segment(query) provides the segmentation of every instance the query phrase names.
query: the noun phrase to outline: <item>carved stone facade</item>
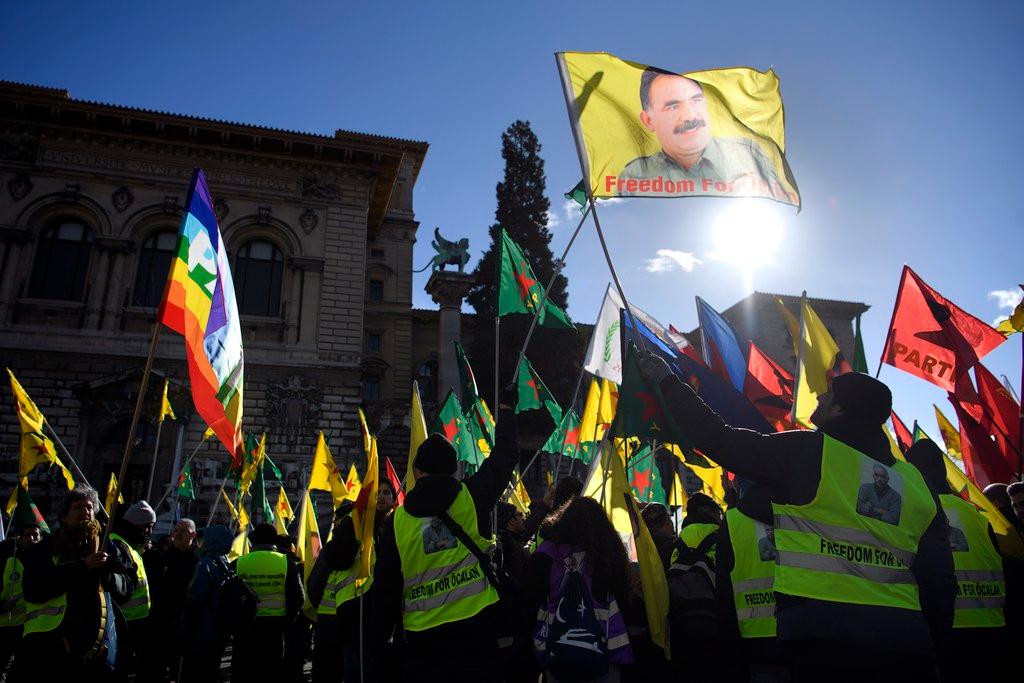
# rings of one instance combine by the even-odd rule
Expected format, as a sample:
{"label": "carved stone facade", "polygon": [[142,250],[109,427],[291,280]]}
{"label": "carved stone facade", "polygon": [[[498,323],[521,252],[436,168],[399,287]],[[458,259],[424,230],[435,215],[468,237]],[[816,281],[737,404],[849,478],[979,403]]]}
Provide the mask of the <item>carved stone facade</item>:
{"label": "carved stone facade", "polygon": [[[324,430],[340,468],[357,456],[356,407],[363,403],[374,425],[402,458],[401,433],[406,423],[412,380],[431,352],[414,349],[414,328],[432,315],[412,310],[412,255],[418,227],[413,210],[413,190],[428,144],[344,131],[315,135],[74,100],[63,90],[0,82],[0,360],[17,374],[94,486],[101,489],[120,459],[161,290],[194,167],[205,170],[240,298],[245,354],[245,431],[268,434],[268,451],[279,466],[292,499],[307,477],[317,431]],[[192,511],[198,518],[216,491],[228,458],[217,440],[201,441],[205,426],[193,411],[182,338],[164,329],[126,488],[133,498],[157,448],[156,497],[169,484],[175,464],[196,450],[194,477],[205,501]],[[0,463],[5,489],[13,484],[18,452],[18,423],[7,399],[0,411]],[[165,375],[179,420],[165,423],[156,446],[156,408]],[[31,487],[58,492],[56,477],[42,473]]]}

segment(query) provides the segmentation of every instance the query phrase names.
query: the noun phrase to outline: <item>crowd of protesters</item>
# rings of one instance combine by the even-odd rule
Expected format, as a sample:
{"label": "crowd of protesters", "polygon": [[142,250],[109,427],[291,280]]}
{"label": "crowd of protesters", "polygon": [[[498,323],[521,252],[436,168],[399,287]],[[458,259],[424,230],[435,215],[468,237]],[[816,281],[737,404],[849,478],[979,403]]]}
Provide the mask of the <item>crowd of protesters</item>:
{"label": "crowd of protesters", "polygon": [[[199,530],[190,519],[179,519],[167,537],[152,539],[156,514],[144,500],[131,504],[112,524],[106,546],[96,491],[81,485],[68,493],[56,515],[59,523],[52,534],[43,533],[38,519],[19,519],[0,550],[4,568],[0,655],[9,681],[60,680],[218,681],[302,681],[310,661],[313,681],[617,681],[621,680],[812,681],[963,680],[1001,672],[1021,634],[1021,562],[1005,554],[982,513],[946,483],[942,454],[929,440],[917,442],[900,462],[893,456],[881,427],[892,406],[888,388],[856,372],[836,378],[814,416],[818,430],[767,435],[729,427],[653,355],[640,365],[646,380],[660,388],[672,415],[700,451],[737,475],[728,485],[727,510],[703,493],[691,493],[683,511],[653,503],[642,506],[641,518],[657,548],[669,590],[670,657],[653,641],[635,556],[599,501],[583,496],[584,481],[565,476],[524,514],[504,500],[520,458],[514,412],[501,404],[492,452],[473,475],[458,480],[455,450],[440,434],[429,435],[412,461],[415,480],[400,507],[388,479],[380,482],[371,575],[359,580],[360,545],[348,502],[336,509],[329,539],[309,568],[301,565],[292,538],[263,523],[248,533],[249,551],[229,562],[234,533],[219,524]],[[1020,533],[1024,512],[1024,483],[989,486],[984,493]]]}

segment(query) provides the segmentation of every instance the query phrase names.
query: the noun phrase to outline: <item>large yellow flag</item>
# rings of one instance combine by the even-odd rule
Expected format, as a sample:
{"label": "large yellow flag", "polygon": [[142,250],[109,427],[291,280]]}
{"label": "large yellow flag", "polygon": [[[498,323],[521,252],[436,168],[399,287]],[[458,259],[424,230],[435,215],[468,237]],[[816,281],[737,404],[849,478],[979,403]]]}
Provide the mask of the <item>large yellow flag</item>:
{"label": "large yellow flag", "polygon": [[797,319],[787,307],[781,298],[776,297],[775,301],[780,311],[787,329],[791,337],[794,355],[799,357],[799,351],[800,325]]}
{"label": "large yellow flag", "polygon": [[298,526],[298,538],[296,546],[296,551],[303,565],[305,578],[307,578],[319,553],[321,545],[319,528],[308,489],[303,494],[303,498],[300,507]]}
{"label": "large yellow flag", "polygon": [[800,207],[800,196],[785,157],[784,117],[779,81],[772,69],[764,72],[744,67],[676,73],[620,59],[610,54],[569,52],[556,55],[574,133],[589,188],[593,197],[689,197],[694,196],[763,197]]}
{"label": "large yellow flag", "polygon": [[294,513],[282,486],[279,490],[278,499],[275,508],[275,526],[278,533],[283,535],[287,535],[287,523],[294,517]]}
{"label": "large yellow flag", "polygon": [[723,481],[723,476],[724,472],[722,467],[709,460],[710,468],[705,468],[695,464],[689,463],[685,463],[687,467],[697,475],[702,480],[702,493],[712,498],[723,510],[726,506],[725,499],[725,491]]}
{"label": "large yellow flag", "polygon": [[311,490],[323,490],[331,493],[334,509],[349,497],[350,492],[345,482],[342,478],[331,453],[326,444],[322,430],[319,434],[314,455],[310,478],[307,488]]}
{"label": "large yellow flag", "polygon": [[949,457],[944,457],[947,480],[954,494],[958,495],[971,503],[980,510],[990,523],[1000,549],[1004,554],[1019,558],[1024,558],[1024,539],[1021,534],[970,479],[955,464]]}
{"label": "large yellow flag", "polygon": [[417,382],[414,381],[412,391],[410,425],[410,435],[405,486],[406,495],[412,490],[415,484],[414,467],[415,456],[419,447],[427,437],[427,430]]}
{"label": "large yellow flag", "polygon": [[[105,492],[104,508],[109,516],[117,487],[117,481],[116,476],[112,471]],[[117,496],[117,500],[118,504],[122,504],[124,501],[123,497],[118,491]]]}
{"label": "large yellow flag", "polygon": [[250,549],[250,544],[248,538],[248,529],[243,527],[240,533],[237,534],[231,545],[227,556],[229,563],[248,553]]}
{"label": "large yellow flag", "polygon": [[801,312],[800,345],[793,414],[793,421],[813,428],[810,418],[816,408],[819,396],[827,392],[829,384],[828,374],[832,369],[840,349],[821,320],[804,298],[801,301]]}
{"label": "large yellow flag", "polygon": [[18,474],[24,488],[28,488],[27,476],[39,465],[58,466],[62,472],[68,489],[74,489],[74,479],[70,472],[57,457],[53,441],[43,434],[44,417],[10,370],[7,369],[14,398],[16,411],[19,419],[21,432],[19,465]]}
{"label": "large yellow flag", "polygon": [[169,380],[165,378],[162,394],[160,412],[158,420],[159,422],[163,422],[166,417],[170,417],[173,420],[177,420],[170,403],[168,399],[168,390]]}
{"label": "large yellow flag", "polygon": [[584,489],[584,495],[601,503],[624,545],[630,561],[638,564],[646,611],[652,640],[665,650],[667,657],[669,650],[667,624],[669,597],[666,575],[655,545],[640,515],[630,488],[621,456],[614,444],[606,441],[602,444],[599,466],[592,468]]}
{"label": "large yellow flag", "polygon": [[942,438],[945,444],[948,456],[958,461],[962,461],[960,436],[958,431],[941,411],[937,405],[933,404],[938,425]]}
{"label": "large yellow flag", "polygon": [[361,586],[370,574],[372,568],[371,563],[374,535],[379,468],[378,460],[377,441],[375,437],[369,436],[368,440],[367,461],[367,467],[352,513],[356,536],[360,543],[359,570],[357,577],[357,585]]}

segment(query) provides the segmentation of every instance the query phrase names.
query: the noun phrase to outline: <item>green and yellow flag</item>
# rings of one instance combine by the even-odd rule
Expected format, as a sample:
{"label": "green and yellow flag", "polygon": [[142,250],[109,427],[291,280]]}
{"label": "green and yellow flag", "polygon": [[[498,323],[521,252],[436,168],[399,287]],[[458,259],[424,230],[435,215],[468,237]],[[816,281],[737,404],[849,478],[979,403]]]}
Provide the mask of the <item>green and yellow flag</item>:
{"label": "green and yellow flag", "polygon": [[466,417],[461,411],[459,402],[455,395],[454,391],[450,391],[431,429],[432,432],[443,434],[456,450],[458,460],[477,466],[482,463],[483,455],[474,444],[474,438]]}
{"label": "green and yellow flag", "polygon": [[565,52],[557,56],[570,116],[592,195],[596,198],[621,197],[762,197],[799,207],[801,198],[786,159],[783,105],[777,75],[771,70],[764,72],[745,67],[676,73],[621,59],[607,53]]}
{"label": "green and yellow flag", "polygon": [[561,421],[541,448],[544,453],[559,453],[566,457],[579,460],[585,464],[590,464],[592,452],[596,445],[594,442],[581,441],[582,431],[580,418],[573,409],[565,413]]}
{"label": "green and yellow flag", "polygon": [[549,327],[574,329],[573,324],[565,312],[544,296],[544,287],[537,279],[521,248],[511,238],[505,229],[500,228],[500,245],[497,263],[499,288],[498,303],[498,315],[502,316],[511,313],[533,314],[543,298],[544,304],[538,317],[538,324]]}

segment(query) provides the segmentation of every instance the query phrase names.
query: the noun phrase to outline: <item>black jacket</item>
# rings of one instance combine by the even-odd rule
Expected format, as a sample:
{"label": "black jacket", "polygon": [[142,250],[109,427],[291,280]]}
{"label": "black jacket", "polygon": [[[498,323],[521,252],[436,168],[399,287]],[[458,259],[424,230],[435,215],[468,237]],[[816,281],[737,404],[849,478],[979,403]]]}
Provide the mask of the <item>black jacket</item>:
{"label": "black jacket", "polygon": [[[427,476],[417,480],[415,486],[405,497],[405,511],[416,517],[436,516],[450,507],[459,493],[461,485],[465,484],[474,502],[478,521],[478,531],[482,537],[489,537],[493,532],[491,512],[511,481],[513,469],[519,459],[515,417],[511,409],[502,409],[498,416],[494,448],[475,474],[461,482],[449,476]],[[374,574],[374,591],[376,595],[376,621],[374,629],[378,641],[386,640],[401,622],[403,606],[403,576],[394,531],[393,516],[388,517],[379,543]],[[420,648],[430,649],[434,646],[449,648],[461,642],[465,651],[473,650],[469,643],[484,642],[496,633],[496,611],[489,607],[473,617],[417,633],[407,632],[407,642]]]}
{"label": "black jacket", "polygon": [[[351,515],[345,515],[334,527],[331,540],[325,545],[316,560],[307,579],[307,588],[309,600],[314,607],[318,607],[322,599],[328,577],[334,571],[354,569],[360,545],[356,537],[353,521]],[[333,615],[318,614],[316,628],[318,640],[343,643],[359,641],[360,599],[355,599],[341,603]],[[370,629],[370,618],[374,611],[374,585],[362,594],[362,613],[364,629]]]}
{"label": "black jacket", "polygon": [[[936,516],[920,540],[915,560],[910,568],[918,584],[922,612],[809,599],[777,594],[778,640],[828,639],[841,641],[852,647],[930,656],[947,646],[951,635],[956,583],[947,533],[947,519],[935,498]],[[818,431],[795,431],[767,434],[729,426],[686,385],[673,375],[663,379],[659,385],[671,414],[696,447],[726,469],[769,488],[770,502],[802,505],[812,502],[820,481],[823,432],[883,464],[891,467],[895,462],[882,429],[866,430],[840,416]]]}

